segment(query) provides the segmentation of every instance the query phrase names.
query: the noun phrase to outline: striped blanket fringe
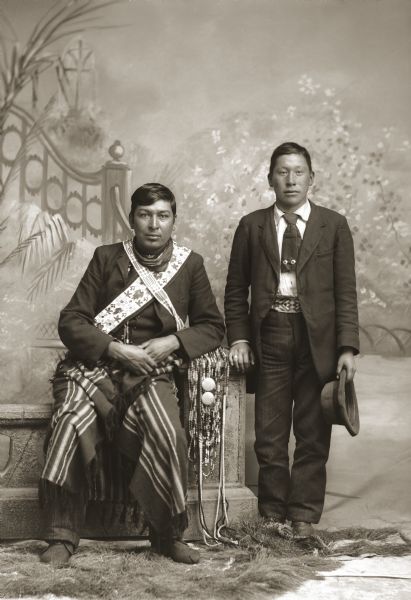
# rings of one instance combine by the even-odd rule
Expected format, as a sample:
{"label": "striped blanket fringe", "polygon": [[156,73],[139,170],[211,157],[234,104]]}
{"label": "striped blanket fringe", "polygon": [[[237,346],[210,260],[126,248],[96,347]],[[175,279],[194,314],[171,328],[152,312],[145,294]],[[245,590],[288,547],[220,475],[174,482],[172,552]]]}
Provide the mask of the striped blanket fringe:
{"label": "striped blanket fringe", "polygon": [[[228,501],[226,497],[225,480],[225,425],[229,371],[228,353],[226,349],[219,348],[191,361],[188,370],[188,390],[190,406],[188,422],[189,430],[189,458],[193,463],[197,478],[199,519],[204,543],[209,546],[213,546],[223,543],[235,545],[239,543],[229,535]],[[206,523],[203,502],[203,479],[210,477],[214,472],[218,457],[218,491],[215,517],[212,531]]]}
{"label": "striped blanket fringe", "polygon": [[[131,497],[128,486],[136,465],[118,452],[116,446],[106,440],[97,444],[95,448],[95,457],[84,469],[85,480],[81,491],[70,491],[65,487],[42,478],[39,480],[38,489],[39,504],[42,509],[57,503],[63,510],[78,511],[80,506],[92,506],[94,511],[97,511],[102,525],[110,527],[117,523],[124,524],[130,521],[138,532],[142,532],[148,527],[139,504]],[[102,472],[104,472],[104,482],[102,485]]]}

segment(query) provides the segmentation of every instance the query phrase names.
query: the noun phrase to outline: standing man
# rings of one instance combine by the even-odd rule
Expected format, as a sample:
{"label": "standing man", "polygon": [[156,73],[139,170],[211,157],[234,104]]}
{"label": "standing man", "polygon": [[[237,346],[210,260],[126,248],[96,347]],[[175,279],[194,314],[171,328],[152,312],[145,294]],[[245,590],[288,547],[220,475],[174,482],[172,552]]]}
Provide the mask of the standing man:
{"label": "standing man", "polygon": [[[304,147],[291,141],[277,147],[272,154],[268,180],[275,193],[275,204],[242,217],[234,237],[225,292],[225,309],[231,364],[243,372],[255,363],[255,370],[248,377],[248,390],[255,393],[255,449],[259,465],[258,496],[259,511],[279,533],[305,538],[313,534],[312,524],[319,522],[323,508],[326,483],[326,464],[329,454],[331,426],[325,422],[321,409],[320,398],[323,385],[338,376],[342,369],[346,369],[348,382],[353,379],[355,371],[354,356],[359,350],[358,319],[353,242],[346,219],[337,212],[318,206],[307,198],[314,179],[310,155]],[[289,468],[288,446],[292,424],[296,443],[291,472]],[[292,521],[292,531],[284,524],[286,520]]]}

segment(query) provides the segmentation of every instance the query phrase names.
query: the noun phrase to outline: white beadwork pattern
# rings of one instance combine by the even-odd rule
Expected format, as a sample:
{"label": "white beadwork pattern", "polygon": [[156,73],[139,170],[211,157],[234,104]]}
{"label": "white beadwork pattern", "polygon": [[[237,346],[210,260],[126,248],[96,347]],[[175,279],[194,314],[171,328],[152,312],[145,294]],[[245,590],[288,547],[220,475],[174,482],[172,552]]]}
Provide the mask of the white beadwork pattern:
{"label": "white beadwork pattern", "polygon": [[[118,327],[122,322],[130,317],[143,308],[152,299],[154,295],[139,276],[133,283],[117,297],[95,317],[94,322],[97,327],[106,333],[109,333]],[[149,273],[155,278],[157,287],[164,288],[171,280],[183,265],[192,251],[173,242],[173,249],[172,256],[165,271],[157,273]],[[132,240],[126,241],[132,243]]]}

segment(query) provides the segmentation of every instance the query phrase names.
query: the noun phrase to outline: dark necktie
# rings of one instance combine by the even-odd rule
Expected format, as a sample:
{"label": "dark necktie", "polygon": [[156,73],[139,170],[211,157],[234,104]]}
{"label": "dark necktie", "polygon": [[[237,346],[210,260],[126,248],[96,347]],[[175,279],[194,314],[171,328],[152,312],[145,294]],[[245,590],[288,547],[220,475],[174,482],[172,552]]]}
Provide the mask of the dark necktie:
{"label": "dark necktie", "polygon": [[283,217],[287,223],[287,226],[284,233],[282,245],[281,260],[281,272],[293,272],[296,270],[296,266],[300,245],[301,247],[302,239],[299,230],[296,224],[298,219],[298,215],[294,213],[284,213]]}

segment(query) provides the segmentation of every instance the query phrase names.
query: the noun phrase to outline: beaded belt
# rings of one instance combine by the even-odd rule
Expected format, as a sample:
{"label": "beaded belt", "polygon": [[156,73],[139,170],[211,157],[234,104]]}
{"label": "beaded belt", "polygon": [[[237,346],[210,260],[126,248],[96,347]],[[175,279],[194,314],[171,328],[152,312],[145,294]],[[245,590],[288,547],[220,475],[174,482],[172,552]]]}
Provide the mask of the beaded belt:
{"label": "beaded belt", "polygon": [[301,312],[301,305],[299,299],[296,297],[292,297],[278,296],[275,300],[271,308],[276,311],[279,312],[293,313],[297,313]]}

